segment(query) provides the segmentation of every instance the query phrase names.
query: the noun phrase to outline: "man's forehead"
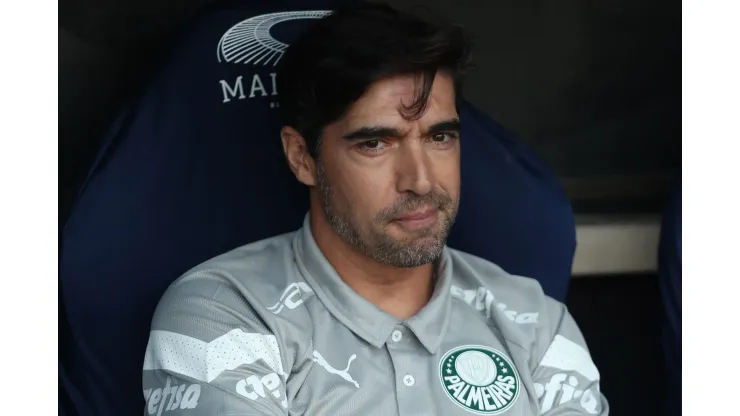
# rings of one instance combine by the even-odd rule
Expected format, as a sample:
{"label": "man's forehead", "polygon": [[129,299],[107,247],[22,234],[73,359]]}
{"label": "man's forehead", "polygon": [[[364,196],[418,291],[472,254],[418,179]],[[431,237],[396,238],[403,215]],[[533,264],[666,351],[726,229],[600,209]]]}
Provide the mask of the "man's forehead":
{"label": "man's forehead", "polygon": [[365,93],[362,97],[351,106],[340,124],[349,129],[362,127],[369,124],[394,126],[402,124],[417,123],[424,125],[433,124],[440,121],[452,119],[457,117],[454,86],[450,77],[445,75],[437,75],[432,86],[425,110],[417,120],[410,120],[402,114],[403,106],[410,106],[417,96],[420,80],[409,75],[392,77],[375,82]]}
{"label": "man's forehead", "polygon": [[[347,114],[347,118],[360,119],[368,117],[372,118],[381,117],[403,117],[399,111],[405,106],[410,106],[418,96],[422,85],[422,78],[411,75],[397,75],[392,77],[382,79],[373,83],[357,101],[351,105]],[[427,113],[450,111],[455,111],[455,90],[452,78],[444,73],[440,73],[435,78],[427,102]],[[446,114],[448,117],[453,114]]]}

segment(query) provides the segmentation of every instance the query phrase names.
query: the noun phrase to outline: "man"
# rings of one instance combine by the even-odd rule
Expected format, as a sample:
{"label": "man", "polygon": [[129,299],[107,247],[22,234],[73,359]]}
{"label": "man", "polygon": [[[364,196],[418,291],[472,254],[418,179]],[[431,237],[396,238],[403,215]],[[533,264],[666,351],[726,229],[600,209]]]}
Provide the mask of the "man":
{"label": "man", "polygon": [[492,263],[445,247],[446,237],[455,219],[460,192],[460,139],[457,108],[461,77],[468,65],[469,43],[459,27],[430,23],[375,3],[338,10],[315,25],[285,52],[278,79],[286,125],[280,133],[287,162],[298,180],[309,187],[311,208],[300,230],[242,247],[200,265],[176,281],[166,292],[155,313],[144,365],[143,385],[147,414],[260,415],[325,415],[608,414],[608,405],[599,391],[599,374],[591,360],[579,330],[563,305],[545,296],[535,280],[511,276]]}

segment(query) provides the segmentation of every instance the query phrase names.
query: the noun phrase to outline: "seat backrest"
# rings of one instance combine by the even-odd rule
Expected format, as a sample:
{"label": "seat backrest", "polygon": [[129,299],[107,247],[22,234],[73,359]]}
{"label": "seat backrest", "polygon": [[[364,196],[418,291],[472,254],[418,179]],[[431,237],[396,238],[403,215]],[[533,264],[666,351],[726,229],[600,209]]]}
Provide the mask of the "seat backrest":
{"label": "seat backrest", "polygon": [[662,351],[664,375],[664,385],[662,407],[665,415],[675,415],[680,414],[681,406],[681,391],[682,367],[681,363],[682,351],[682,301],[682,186],[679,180],[672,191],[665,208],[661,226],[658,264],[659,284],[661,303],[661,327]]}
{"label": "seat backrest", "polygon": [[[339,2],[330,0],[260,2],[235,0],[217,3],[189,26],[138,98],[124,110],[110,128],[64,228],[60,264],[60,295],[67,321],[60,337],[60,382],[73,404],[67,414],[139,414],[144,406],[141,384],[141,371],[151,316],[166,287],[186,270],[214,256],[241,245],[297,229],[308,207],[307,192],[288,171],[280,145],[275,66],[287,44],[312,20],[320,17]],[[458,220],[449,239],[449,245],[495,262],[511,272],[539,279],[548,294],[562,300],[566,292],[575,244],[575,232],[570,206],[553,174],[526,146],[467,103],[461,108],[462,134],[462,197]]]}

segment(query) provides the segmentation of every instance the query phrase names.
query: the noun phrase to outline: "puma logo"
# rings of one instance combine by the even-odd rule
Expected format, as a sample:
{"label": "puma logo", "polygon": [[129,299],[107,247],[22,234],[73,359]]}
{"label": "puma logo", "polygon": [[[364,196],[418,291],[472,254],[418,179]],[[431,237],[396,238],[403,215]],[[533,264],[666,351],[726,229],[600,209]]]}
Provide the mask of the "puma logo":
{"label": "puma logo", "polygon": [[347,381],[353,383],[357,389],[359,385],[352,377],[348,372],[352,362],[356,357],[355,353],[350,357],[346,367],[344,370],[338,370],[332,367],[324,358],[318,351],[314,350],[313,354],[314,358],[311,360],[317,363],[325,369],[329,373],[337,375],[341,377]]}

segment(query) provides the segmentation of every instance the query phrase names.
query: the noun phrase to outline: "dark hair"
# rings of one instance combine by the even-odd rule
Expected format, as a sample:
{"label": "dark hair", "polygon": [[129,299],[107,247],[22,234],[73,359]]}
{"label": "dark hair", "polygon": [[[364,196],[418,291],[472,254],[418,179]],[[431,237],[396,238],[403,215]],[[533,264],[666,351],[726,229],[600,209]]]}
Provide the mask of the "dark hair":
{"label": "dark hair", "polygon": [[299,131],[304,136],[312,156],[317,156],[323,128],[343,116],[346,111],[375,82],[388,76],[406,74],[416,76],[417,84],[414,102],[399,110],[409,119],[420,117],[425,110],[435,74],[439,71],[447,71],[453,78],[458,104],[461,99],[462,76],[470,66],[470,40],[461,26],[424,20],[411,14],[396,10],[385,4],[361,2],[338,10],[314,23],[295,43],[288,47],[279,67],[277,78],[281,112],[285,123]]}

